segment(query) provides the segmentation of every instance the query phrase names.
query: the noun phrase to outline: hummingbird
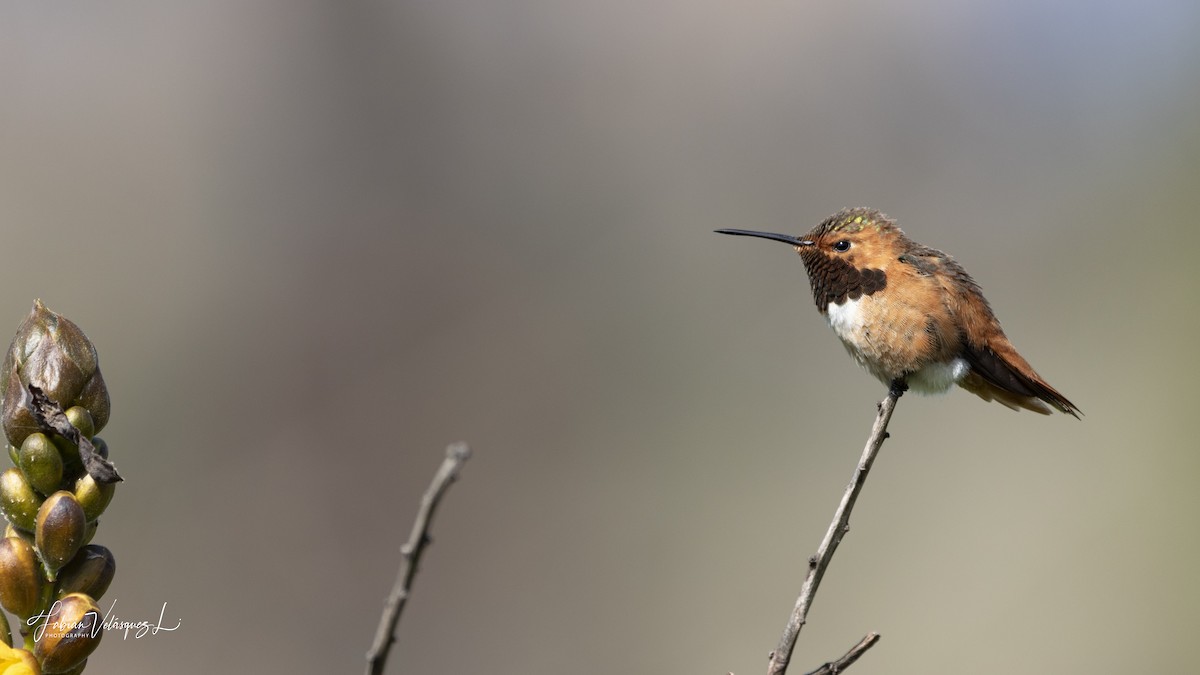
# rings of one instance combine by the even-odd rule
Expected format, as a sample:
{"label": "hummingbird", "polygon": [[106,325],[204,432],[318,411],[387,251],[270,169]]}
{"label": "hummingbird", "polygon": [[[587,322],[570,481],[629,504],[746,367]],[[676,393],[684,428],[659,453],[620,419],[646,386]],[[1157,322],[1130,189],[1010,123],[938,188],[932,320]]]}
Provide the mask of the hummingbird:
{"label": "hummingbird", "polygon": [[950,255],[910,240],[893,220],[874,208],[846,208],[826,218],[804,236],[721,228],[717,233],[765,238],[793,245],[805,266],[816,306],[854,359],[898,395],[909,388],[922,393],[943,393],[956,384],[986,401],[996,401],[1014,410],[1025,409],[1046,415],[1055,410],[1080,418],[1078,408],[1038,375],[1007,338],[977,282]]}

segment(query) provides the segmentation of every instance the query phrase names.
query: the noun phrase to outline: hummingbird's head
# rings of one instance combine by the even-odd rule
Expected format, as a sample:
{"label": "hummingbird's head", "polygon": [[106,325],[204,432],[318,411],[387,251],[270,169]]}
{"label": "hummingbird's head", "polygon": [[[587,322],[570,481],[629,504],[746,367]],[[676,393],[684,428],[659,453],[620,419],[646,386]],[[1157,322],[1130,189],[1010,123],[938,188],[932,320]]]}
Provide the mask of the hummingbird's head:
{"label": "hummingbird's head", "polygon": [[828,217],[800,239],[811,244],[803,247],[798,246],[797,250],[808,265],[819,257],[842,261],[852,267],[860,269],[869,268],[883,269],[902,252],[904,235],[893,220],[877,210],[864,207],[845,208]]}
{"label": "hummingbird's head", "polygon": [[802,259],[811,282],[818,307],[824,312],[828,303],[871,294],[886,287],[886,269],[902,252],[906,240],[895,222],[877,210],[862,207],[844,209],[828,217],[806,234],[798,237],[765,232],[723,229],[718,233],[759,237],[787,243],[793,246]]}
{"label": "hummingbird's head", "polygon": [[888,261],[899,255],[903,246],[903,233],[891,219],[877,210],[864,207],[845,208],[828,217],[805,235],[795,236],[756,231],[727,229],[717,230],[718,233],[764,238],[791,244],[811,269],[811,262],[825,258],[836,260],[855,268],[885,268]]}

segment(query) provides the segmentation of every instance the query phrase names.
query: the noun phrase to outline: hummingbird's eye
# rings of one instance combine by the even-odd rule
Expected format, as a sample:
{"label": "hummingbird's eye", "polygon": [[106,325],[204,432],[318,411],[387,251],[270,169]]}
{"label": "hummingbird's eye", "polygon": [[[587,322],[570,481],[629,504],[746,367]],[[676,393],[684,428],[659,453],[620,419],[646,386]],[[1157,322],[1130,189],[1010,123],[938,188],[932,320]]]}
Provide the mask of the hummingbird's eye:
{"label": "hummingbird's eye", "polygon": [[834,250],[840,252],[844,252],[850,249],[851,246],[851,242],[847,240],[838,240],[833,246]]}

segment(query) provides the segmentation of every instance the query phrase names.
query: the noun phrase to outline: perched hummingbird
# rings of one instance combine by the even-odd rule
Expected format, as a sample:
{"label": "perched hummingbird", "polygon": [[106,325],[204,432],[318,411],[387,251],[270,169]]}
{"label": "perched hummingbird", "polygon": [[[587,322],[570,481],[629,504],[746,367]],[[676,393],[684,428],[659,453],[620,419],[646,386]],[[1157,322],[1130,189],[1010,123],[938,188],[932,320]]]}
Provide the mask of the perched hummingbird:
{"label": "perched hummingbird", "polygon": [[802,237],[726,228],[717,233],[760,237],[792,244],[804,263],[817,307],[849,352],[865,368],[884,383],[902,391],[907,387],[923,393],[941,393],[956,384],[988,401],[1049,415],[1053,409],[1079,417],[1078,408],[1037,374],[1006,337],[976,281],[949,255],[910,240],[895,222],[877,210],[859,207],[835,212]]}

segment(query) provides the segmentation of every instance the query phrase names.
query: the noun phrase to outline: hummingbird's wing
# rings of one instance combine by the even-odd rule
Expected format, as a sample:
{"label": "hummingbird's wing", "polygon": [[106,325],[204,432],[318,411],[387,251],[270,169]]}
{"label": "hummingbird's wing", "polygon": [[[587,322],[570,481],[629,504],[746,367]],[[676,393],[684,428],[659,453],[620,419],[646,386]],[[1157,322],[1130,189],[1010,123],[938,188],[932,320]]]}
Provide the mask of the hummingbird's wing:
{"label": "hummingbird's wing", "polygon": [[983,346],[966,345],[964,356],[971,366],[971,372],[959,383],[963,388],[988,400],[995,399],[1011,407],[1019,407],[1046,414],[1051,412],[1047,405],[1079,419],[1078,409],[1065,397],[1040,377],[1012,346],[1010,342],[1001,333],[999,340],[993,339]]}
{"label": "hummingbird's wing", "polygon": [[941,284],[947,308],[953,314],[960,329],[961,355],[971,366],[971,370],[959,383],[962,387],[988,401],[995,400],[1011,408],[1022,408],[1048,415],[1053,408],[1078,418],[1077,409],[1072,403],[1040,377],[1008,340],[978,284],[953,258],[935,249],[916,245],[900,257],[900,261],[915,267],[919,273],[930,276]]}

